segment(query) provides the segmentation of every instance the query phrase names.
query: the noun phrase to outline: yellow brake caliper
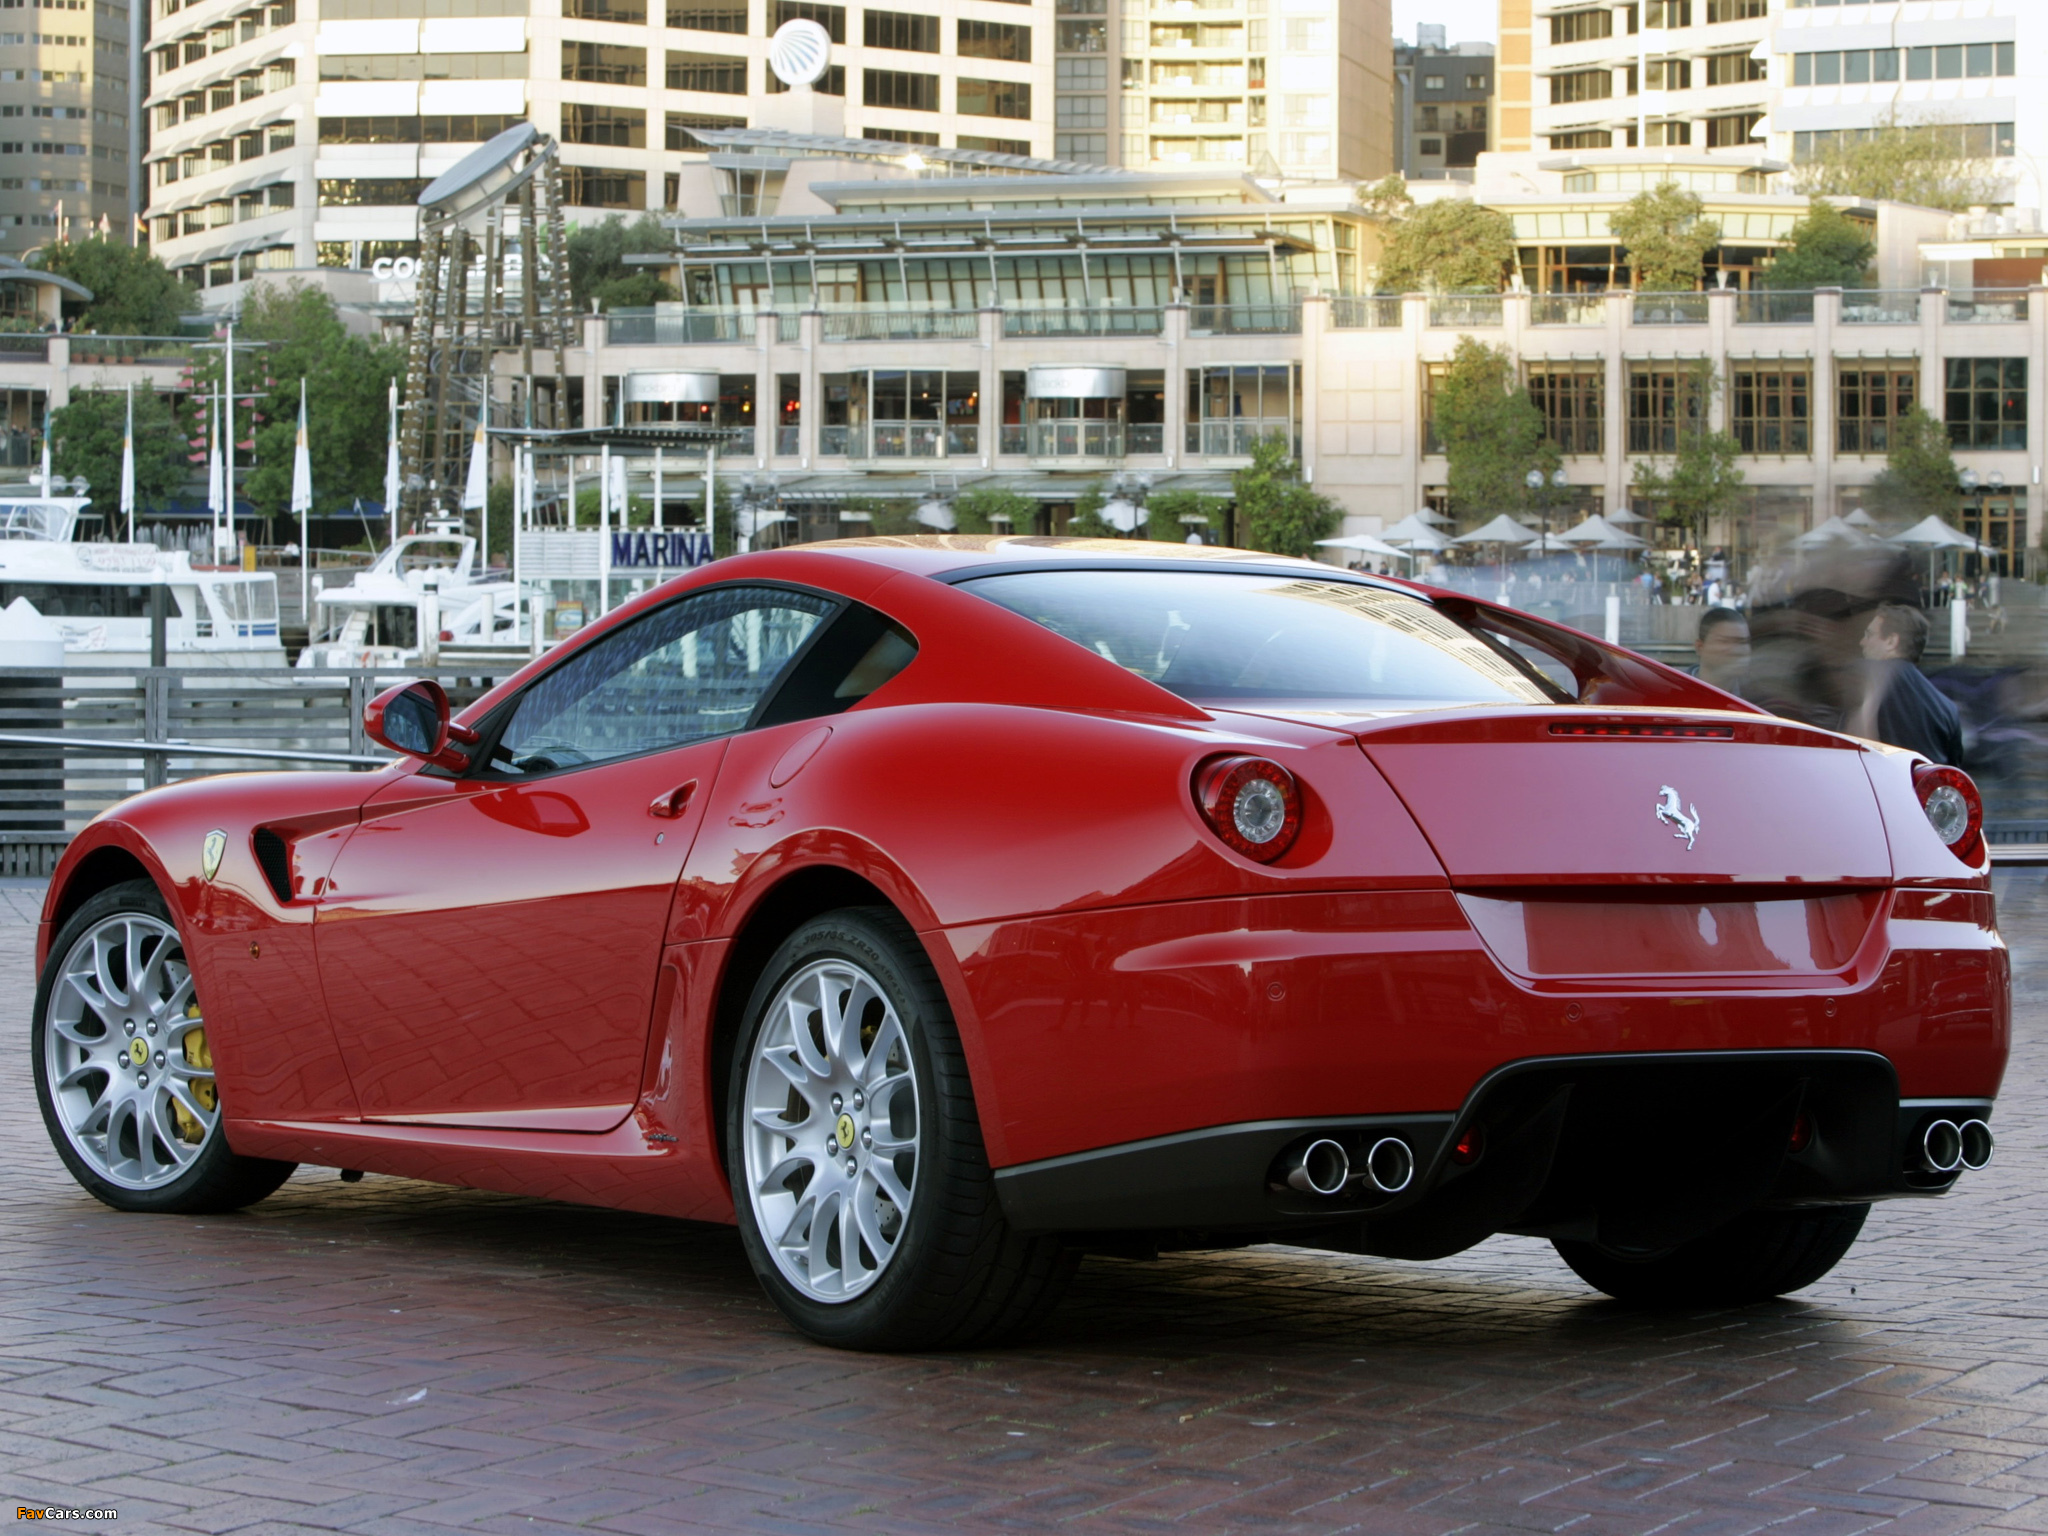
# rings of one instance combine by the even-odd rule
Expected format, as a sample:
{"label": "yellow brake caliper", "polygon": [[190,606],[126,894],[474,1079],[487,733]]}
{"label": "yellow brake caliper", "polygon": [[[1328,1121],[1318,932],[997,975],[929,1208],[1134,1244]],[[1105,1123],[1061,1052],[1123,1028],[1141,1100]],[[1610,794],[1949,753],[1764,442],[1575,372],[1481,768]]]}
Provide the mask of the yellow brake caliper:
{"label": "yellow brake caliper", "polygon": [[[209,1071],[214,1067],[204,1028],[196,1028],[185,1034],[182,1047],[187,1065],[198,1070]],[[195,1144],[204,1139],[205,1127],[180,1103],[173,1098],[171,1107],[179,1136],[186,1142]],[[211,1112],[217,1109],[217,1090],[214,1078],[204,1077],[191,1080],[193,1095],[204,1108]],[[196,1000],[188,1005],[186,1017],[195,1019],[201,1016]]]}

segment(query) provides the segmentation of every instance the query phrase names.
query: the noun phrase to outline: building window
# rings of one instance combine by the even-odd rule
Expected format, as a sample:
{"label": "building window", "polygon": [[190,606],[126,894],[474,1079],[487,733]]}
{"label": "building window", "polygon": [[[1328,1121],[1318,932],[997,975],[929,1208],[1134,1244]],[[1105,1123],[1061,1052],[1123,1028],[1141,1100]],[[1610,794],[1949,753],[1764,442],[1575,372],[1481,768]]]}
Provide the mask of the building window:
{"label": "building window", "polygon": [[1551,104],[1562,104],[1611,98],[1613,91],[1612,72],[1606,69],[1592,69],[1551,76],[1549,80],[1549,99]]}
{"label": "building window", "polygon": [[774,0],[771,21],[771,32],[790,20],[797,19],[812,20],[824,27],[834,44],[842,44],[846,41],[845,6],[815,3],[815,0]]}
{"label": "building window", "polygon": [[1423,89],[1433,91],[1442,91],[1445,87],[1445,77],[1440,75],[1425,75],[1423,79]]}
{"label": "building window", "polygon": [[1946,419],[1952,446],[1969,449],[2023,449],[2027,446],[2026,421],[2027,399],[2026,360],[2022,358],[1951,358],[1946,361]]}
{"label": "building window", "polygon": [[1647,0],[1644,24],[1649,29],[1665,28],[1672,29],[1689,27],[1692,23],[1692,0]]}
{"label": "building window", "polygon": [[1862,368],[1851,366],[1837,369],[1837,452],[1854,455],[1887,453],[1891,447],[1890,426],[1916,404],[1918,384],[1918,368]]}
{"label": "building window", "polygon": [[[829,65],[824,75],[813,84],[813,89],[820,94],[844,98],[846,94],[845,75],[845,65]],[[765,71],[766,91],[769,95],[786,92],[790,88],[770,69]]]}
{"label": "building window", "polygon": [[[956,110],[962,114],[1028,120],[1031,116],[1031,94],[1029,83],[986,80],[963,77],[957,81]],[[1075,100],[1093,100],[1102,106],[1101,126],[1106,126],[1106,98],[1069,98]]]}
{"label": "building window", "polygon": [[[1917,46],[1908,50],[1906,75],[1909,80],[1984,78],[2013,75],[2015,71],[2015,44],[2010,42]],[[1817,61],[1827,55],[1813,55]]]}
{"label": "building window", "polygon": [[562,108],[562,139],[568,143],[627,148],[645,148],[645,110],[571,103],[565,103]]}
{"label": "building window", "polygon": [[1107,130],[1108,124],[1108,99],[1101,95],[1061,95],[1056,98],[1056,124],[1059,128],[1080,130],[1093,129]]}
{"label": "building window", "polygon": [[1055,66],[1055,84],[1058,91],[1100,91],[1108,88],[1107,65],[1106,59],[1056,59]]}
{"label": "building window", "polygon": [[1603,451],[1604,370],[1596,365],[1587,367],[1545,367],[1531,369],[1526,386],[1530,398],[1544,416],[1546,436],[1566,455],[1600,455]]}
{"label": "building window", "polygon": [[[428,183],[424,178],[351,178],[347,179],[323,179],[318,182],[317,197],[319,206],[412,206]],[[192,228],[192,211],[186,211],[187,233],[197,232]]]}
{"label": "building window", "polygon": [[1647,61],[1648,88],[1654,90],[1672,90],[1689,89],[1691,84],[1691,60],[1682,58]]}
{"label": "building window", "polygon": [[[1926,124],[1959,156],[1970,159],[2005,158],[2015,154],[2014,124],[2010,123],[1937,123]],[[1804,163],[1832,152],[1838,145],[1859,142],[1873,130],[1864,129],[1841,130],[1798,130],[1793,135],[1793,157],[1796,162]]]}
{"label": "building window", "polygon": [[646,49],[598,43],[565,41],[562,45],[561,75],[564,80],[597,84],[640,86],[646,83]]}
{"label": "building window", "polygon": [[868,106],[935,112],[939,110],[939,81],[937,76],[910,72],[868,69],[863,71],[863,103]]}
{"label": "building window", "polygon": [[1056,50],[1061,53],[1103,54],[1107,52],[1107,24],[1099,21],[1062,21],[1056,23]]}
{"label": "building window", "polygon": [[1706,119],[1705,126],[1705,142],[1707,147],[1740,147],[1751,143],[1754,130],[1762,115],[1756,111]]}
{"label": "building window", "polygon": [[1767,76],[1767,62],[1753,57],[1747,51],[1708,55],[1704,61],[1705,83],[1708,87],[1765,80]]}
{"label": "building window", "polygon": [[1653,146],[1689,145],[1691,122],[1687,120],[1648,123],[1648,145]]}
{"label": "building window", "polygon": [[744,58],[685,51],[670,50],[666,52],[665,73],[667,89],[745,96],[747,92],[748,61]]}
{"label": "building window", "polygon": [[1612,133],[1605,129],[1583,129],[1549,135],[1547,144],[1551,150],[1604,149],[1611,146]]}
{"label": "building window", "polygon": [[[747,118],[690,113],[671,113],[666,114],[664,138],[664,149],[671,151],[699,151],[706,147],[689,133],[690,129],[721,130],[747,127]],[[668,205],[673,206],[674,198],[669,198]]]}
{"label": "building window", "polygon": [[1738,367],[1732,370],[1733,382],[1730,417],[1732,432],[1744,453],[1755,455],[1805,455],[1811,452],[1810,434],[1811,374],[1807,367]]}
{"label": "building window", "polygon": [[1768,15],[1768,0],[1706,0],[1706,20],[1708,25],[1751,19],[1762,19]]}
{"label": "building window", "polygon": [[[1055,134],[1055,156],[1060,159],[1089,164],[1106,164],[1108,160],[1108,135],[1101,133],[1068,133]],[[1028,145],[1025,141],[987,140],[987,144],[1010,143],[1019,145],[1012,153],[1029,154]],[[961,138],[962,147],[967,147],[967,138]]]}
{"label": "building window", "polygon": [[868,47],[937,54],[940,50],[940,22],[939,17],[879,10],[868,10],[863,13],[863,41]]}
{"label": "building window", "polygon": [[900,143],[919,146],[939,147],[940,137],[936,131],[916,130],[888,127],[870,127],[863,130],[862,136],[864,140]]}
{"label": "building window", "polygon": [[1631,364],[1628,382],[1628,452],[1675,453],[1682,433],[1689,434],[1704,430],[1707,418],[1707,402],[1701,377],[1694,369],[1679,363]]}
{"label": "building window", "polygon": [[1028,26],[964,19],[957,22],[957,53],[963,57],[985,58],[1024,63],[1031,62],[1031,30]]}
{"label": "building window", "polygon": [[746,0],[683,0],[680,4],[671,4],[666,10],[666,25],[671,28],[743,35],[747,32],[748,14]]}
{"label": "building window", "polygon": [[1424,157],[1437,157],[1443,155],[1443,142],[1442,138],[1427,137],[1418,139],[1417,144],[1417,153]]}
{"label": "building window", "polygon": [[563,202],[565,206],[641,210],[646,206],[644,173],[575,166],[563,166],[561,170]]}
{"label": "building window", "polygon": [[1465,89],[1469,92],[1483,92],[1489,89],[1487,76],[1483,74],[1467,74],[1465,78]]}
{"label": "building window", "polygon": [[[973,150],[1028,158],[1031,154],[1030,142],[1026,140],[969,135],[962,134],[957,138],[957,147],[964,150]],[[1106,158],[1106,138],[1103,145]]]}
{"label": "building window", "polygon": [[646,15],[644,0],[564,0],[562,13],[565,18],[630,25],[645,25]]}

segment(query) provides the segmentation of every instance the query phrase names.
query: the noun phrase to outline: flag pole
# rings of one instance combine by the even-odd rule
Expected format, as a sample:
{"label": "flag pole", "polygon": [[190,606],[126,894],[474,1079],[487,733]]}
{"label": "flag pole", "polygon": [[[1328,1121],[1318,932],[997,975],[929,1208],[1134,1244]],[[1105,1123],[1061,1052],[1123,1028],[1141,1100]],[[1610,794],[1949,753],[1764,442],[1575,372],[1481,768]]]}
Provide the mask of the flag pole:
{"label": "flag pole", "polygon": [[309,580],[310,566],[310,511],[312,492],[306,409],[306,383],[302,375],[294,459],[291,506],[298,513],[300,523],[301,615],[311,631]]}
{"label": "flag pole", "polygon": [[120,486],[120,509],[126,514],[127,542],[135,543],[135,476],[133,430],[133,389],[131,380],[126,387],[126,414]]}

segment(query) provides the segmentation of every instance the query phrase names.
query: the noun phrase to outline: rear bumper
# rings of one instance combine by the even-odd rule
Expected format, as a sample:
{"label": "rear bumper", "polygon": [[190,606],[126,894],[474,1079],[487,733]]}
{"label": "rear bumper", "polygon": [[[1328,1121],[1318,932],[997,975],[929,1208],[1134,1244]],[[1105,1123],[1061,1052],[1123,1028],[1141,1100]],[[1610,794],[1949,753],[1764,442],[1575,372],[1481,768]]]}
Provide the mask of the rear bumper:
{"label": "rear bumper", "polygon": [[[1623,1249],[1661,1250],[1752,1208],[1852,1203],[1945,1192],[1962,1174],[1926,1172],[1919,1158],[1920,1135],[1932,1119],[1986,1118],[1989,1100],[1901,1100],[1893,1066],[1880,1054],[1854,1050],[1610,1054],[1518,1060],[1486,1076],[1455,1113],[1278,1120],[1215,1127],[1005,1168],[996,1179],[1008,1220],[1025,1231],[1167,1234],[1182,1242],[1262,1236],[1400,1257],[1439,1258],[1502,1230],[1585,1238]],[[1415,1153],[1416,1175],[1399,1194],[1381,1194],[1357,1176],[1336,1195],[1315,1195],[1285,1183],[1289,1155],[1316,1138],[1337,1141],[1358,1170],[1369,1145],[1399,1136]]]}

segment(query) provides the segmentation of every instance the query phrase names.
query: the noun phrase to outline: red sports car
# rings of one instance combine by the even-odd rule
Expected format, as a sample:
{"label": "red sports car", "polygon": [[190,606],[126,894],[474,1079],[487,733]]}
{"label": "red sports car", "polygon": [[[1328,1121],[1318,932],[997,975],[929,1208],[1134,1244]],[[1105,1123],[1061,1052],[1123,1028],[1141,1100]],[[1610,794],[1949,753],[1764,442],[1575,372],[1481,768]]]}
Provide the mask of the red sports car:
{"label": "red sports car", "polygon": [[1270,556],[1139,543],[954,537],[853,540],[726,559],[634,600],[451,719],[435,684],[396,687],[369,706],[369,732],[401,757],[380,772],[222,776],[137,795],[78,835],[48,890],[32,1035],[38,1091],[57,1150],[88,1191],[127,1211],[212,1212],[261,1199],[302,1162],[737,1224],[763,1285],[798,1328],[830,1344],[877,1348],[956,1345],[1013,1331],[1047,1309],[1079,1254],[1280,1242],[1416,1260],[1453,1254],[1499,1231],[1545,1236],[1593,1287],[1637,1302],[1741,1302],[1806,1286],[1844,1255],[1874,1199],[1941,1193],[1992,1155],[1987,1120],[2009,1048],[2009,981],[1973,784],[1906,753],[1777,719],[1643,656],[1475,599]]}

